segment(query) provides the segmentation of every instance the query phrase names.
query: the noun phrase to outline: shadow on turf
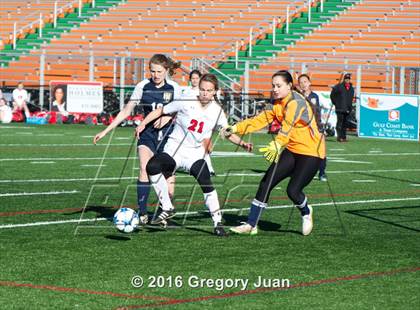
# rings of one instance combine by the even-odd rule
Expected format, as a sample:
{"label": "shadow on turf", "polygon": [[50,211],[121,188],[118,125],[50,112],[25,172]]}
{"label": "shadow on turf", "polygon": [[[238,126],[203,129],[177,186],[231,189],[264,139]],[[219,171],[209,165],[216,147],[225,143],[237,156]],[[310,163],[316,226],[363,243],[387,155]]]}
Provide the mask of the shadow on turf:
{"label": "shadow on turf", "polygon": [[[405,222],[420,222],[420,217],[412,214],[401,214],[401,211],[412,210],[420,208],[420,206],[402,206],[400,207],[363,209],[361,210],[348,210],[344,212],[358,216],[363,217],[375,221],[406,229],[411,231],[420,232],[420,229],[414,228],[401,224]],[[399,218],[397,220],[384,219],[387,217]]]}
{"label": "shadow on turf", "polygon": [[[280,224],[264,220],[260,220],[258,224],[259,231],[270,231],[288,233],[301,234],[301,232],[299,231],[287,229],[289,225],[286,225],[285,229],[281,229],[282,225]],[[97,216],[107,218],[110,223],[116,210],[108,206],[103,206],[95,205],[93,206],[87,206],[84,212],[95,212]],[[224,213],[223,218],[226,226],[236,226],[247,220],[247,216],[238,215],[229,213]],[[201,212],[195,215],[191,215],[187,217],[187,221],[200,221],[202,220],[207,221],[211,220],[208,212]],[[159,226],[152,226],[148,225],[142,229],[148,233],[161,233],[167,230]],[[185,227],[185,229],[213,235],[213,231],[203,229],[190,225],[189,227]],[[108,235],[104,238],[115,240],[121,240],[126,241],[131,239],[129,237],[116,235]],[[183,226],[172,220],[169,225],[182,227]],[[80,214],[82,211],[71,212],[66,214],[69,215]]]}

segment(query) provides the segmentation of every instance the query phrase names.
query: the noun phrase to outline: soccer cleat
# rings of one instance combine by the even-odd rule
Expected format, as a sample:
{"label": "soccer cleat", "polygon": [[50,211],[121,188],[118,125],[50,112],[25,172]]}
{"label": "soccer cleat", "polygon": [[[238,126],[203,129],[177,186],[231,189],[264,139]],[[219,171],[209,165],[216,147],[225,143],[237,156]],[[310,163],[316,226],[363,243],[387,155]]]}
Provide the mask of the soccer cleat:
{"label": "soccer cleat", "polygon": [[305,236],[309,235],[311,232],[313,228],[313,210],[311,206],[308,206],[310,213],[306,215],[302,216],[302,234]]}
{"label": "soccer cleat", "polygon": [[166,211],[161,209],[158,215],[154,218],[151,220],[151,224],[154,225],[161,224],[162,222],[165,226],[165,222],[167,222],[167,220],[174,217],[176,213],[174,209]]}
{"label": "soccer cleat", "polygon": [[327,181],[327,177],[324,175],[320,176],[319,175],[319,180],[323,182],[326,182]]}
{"label": "soccer cleat", "polygon": [[255,227],[253,227],[249,224],[245,222],[241,222],[241,225],[234,227],[230,228],[230,231],[236,234],[251,235],[255,235],[258,233],[258,229],[255,225]]}
{"label": "soccer cleat", "polygon": [[218,223],[214,229],[214,234],[219,237],[228,237],[228,234],[223,227],[224,226],[220,223]]}
{"label": "soccer cleat", "polygon": [[139,213],[139,223],[142,225],[147,225],[149,220],[148,216],[147,214],[141,215]]}

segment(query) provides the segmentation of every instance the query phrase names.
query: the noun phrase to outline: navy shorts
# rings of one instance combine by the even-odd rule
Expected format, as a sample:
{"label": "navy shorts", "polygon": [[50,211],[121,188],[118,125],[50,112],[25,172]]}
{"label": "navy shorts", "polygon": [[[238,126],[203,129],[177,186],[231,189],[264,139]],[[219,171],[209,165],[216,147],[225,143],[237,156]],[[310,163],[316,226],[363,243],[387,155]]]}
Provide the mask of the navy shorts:
{"label": "navy shorts", "polygon": [[161,153],[162,153],[170,132],[172,131],[172,126],[171,126],[165,130],[163,134],[163,139],[159,140],[159,132],[155,130],[151,130],[147,128],[140,136],[140,137],[137,142],[137,146],[139,146],[143,145],[148,147],[154,154]]}

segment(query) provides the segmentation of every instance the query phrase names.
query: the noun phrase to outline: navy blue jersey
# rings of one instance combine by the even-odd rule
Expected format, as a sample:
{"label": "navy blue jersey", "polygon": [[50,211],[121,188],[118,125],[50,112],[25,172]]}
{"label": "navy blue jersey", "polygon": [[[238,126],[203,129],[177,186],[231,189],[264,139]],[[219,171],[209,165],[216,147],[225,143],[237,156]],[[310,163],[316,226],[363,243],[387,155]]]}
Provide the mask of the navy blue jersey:
{"label": "navy blue jersey", "polygon": [[[151,111],[164,106],[175,99],[178,99],[180,95],[180,87],[176,82],[166,79],[164,85],[158,88],[156,86],[151,79],[146,79],[137,84],[129,101],[131,101],[140,106],[140,107],[146,117]],[[151,140],[154,143],[161,141],[169,134],[172,129],[171,123],[169,123],[164,127],[160,129],[155,129],[153,126],[153,122],[149,123],[141,135],[141,141]],[[146,143],[142,143],[139,140],[139,144],[149,145]]]}
{"label": "navy blue jersey", "polygon": [[311,92],[306,98],[311,103],[314,110],[314,116],[315,114],[317,124],[319,131],[323,131],[323,127],[321,119],[321,108],[318,95],[312,91]]}

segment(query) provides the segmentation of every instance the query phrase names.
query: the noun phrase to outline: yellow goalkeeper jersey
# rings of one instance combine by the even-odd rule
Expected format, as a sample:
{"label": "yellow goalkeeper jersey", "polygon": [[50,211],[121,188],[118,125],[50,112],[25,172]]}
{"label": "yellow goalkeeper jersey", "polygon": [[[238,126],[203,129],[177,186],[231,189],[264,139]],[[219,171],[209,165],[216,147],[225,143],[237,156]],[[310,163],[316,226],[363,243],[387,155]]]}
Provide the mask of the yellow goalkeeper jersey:
{"label": "yellow goalkeeper jersey", "polygon": [[281,124],[281,129],[276,137],[276,141],[293,153],[323,158],[326,156],[325,147],[325,140],[323,136],[319,131],[317,127],[315,116],[309,102],[299,93],[292,91],[288,96],[275,102],[272,110],[266,110],[254,117],[240,122],[236,124],[236,132],[240,134],[250,133],[261,129],[269,125],[276,118]]}

